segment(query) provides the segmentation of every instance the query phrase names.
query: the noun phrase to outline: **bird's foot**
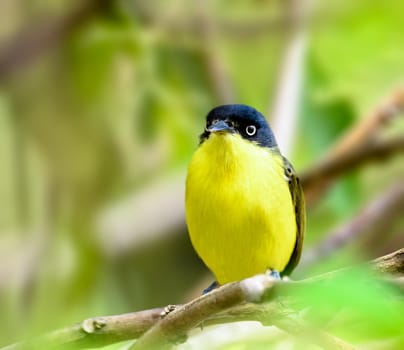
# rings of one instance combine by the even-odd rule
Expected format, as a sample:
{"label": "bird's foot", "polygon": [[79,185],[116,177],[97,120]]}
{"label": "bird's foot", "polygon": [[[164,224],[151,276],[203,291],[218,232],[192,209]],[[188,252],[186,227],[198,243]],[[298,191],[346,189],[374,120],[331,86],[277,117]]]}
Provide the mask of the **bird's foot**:
{"label": "bird's foot", "polygon": [[210,292],[218,287],[219,285],[217,281],[214,281],[210,286],[203,290],[202,295],[204,295]]}
{"label": "bird's foot", "polygon": [[266,271],[266,275],[268,275],[268,276],[273,278],[277,280],[281,280],[282,279],[280,274],[277,270],[273,269],[269,269]]}

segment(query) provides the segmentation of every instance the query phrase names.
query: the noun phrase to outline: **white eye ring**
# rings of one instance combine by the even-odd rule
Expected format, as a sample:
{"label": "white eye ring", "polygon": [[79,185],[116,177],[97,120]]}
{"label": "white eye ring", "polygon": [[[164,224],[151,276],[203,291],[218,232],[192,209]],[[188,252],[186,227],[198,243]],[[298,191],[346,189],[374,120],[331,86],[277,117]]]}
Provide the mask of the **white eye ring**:
{"label": "white eye ring", "polygon": [[254,125],[250,125],[246,127],[246,131],[247,135],[251,136],[255,135],[256,131],[256,127]]}

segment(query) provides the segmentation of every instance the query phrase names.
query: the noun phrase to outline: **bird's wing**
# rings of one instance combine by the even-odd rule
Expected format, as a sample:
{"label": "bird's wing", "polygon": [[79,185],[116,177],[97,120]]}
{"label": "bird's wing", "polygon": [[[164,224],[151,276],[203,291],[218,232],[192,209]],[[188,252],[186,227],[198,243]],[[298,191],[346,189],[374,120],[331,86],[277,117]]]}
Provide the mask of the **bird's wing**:
{"label": "bird's wing", "polygon": [[282,275],[289,275],[297,265],[300,259],[303,243],[305,228],[305,204],[303,192],[299,179],[297,176],[293,167],[287,159],[283,157],[284,162],[285,174],[288,182],[292,200],[294,205],[296,222],[297,229],[295,246],[290,259],[286,267],[282,273]]}

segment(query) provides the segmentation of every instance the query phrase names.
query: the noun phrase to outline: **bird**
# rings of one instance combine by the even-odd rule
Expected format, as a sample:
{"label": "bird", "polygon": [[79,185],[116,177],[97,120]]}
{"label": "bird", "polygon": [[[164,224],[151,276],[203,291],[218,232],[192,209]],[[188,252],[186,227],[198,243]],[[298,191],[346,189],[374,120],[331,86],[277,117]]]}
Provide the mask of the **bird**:
{"label": "bird", "polygon": [[186,181],[185,201],[186,221],[191,242],[198,255],[217,279],[205,292],[227,283],[239,281],[257,274],[268,273],[277,278],[289,276],[300,260],[305,230],[305,204],[302,188],[293,166],[281,153],[274,135],[264,116],[253,107],[242,104],[229,104],[213,108],[206,116],[206,126],[200,137],[200,142],[189,163]]}

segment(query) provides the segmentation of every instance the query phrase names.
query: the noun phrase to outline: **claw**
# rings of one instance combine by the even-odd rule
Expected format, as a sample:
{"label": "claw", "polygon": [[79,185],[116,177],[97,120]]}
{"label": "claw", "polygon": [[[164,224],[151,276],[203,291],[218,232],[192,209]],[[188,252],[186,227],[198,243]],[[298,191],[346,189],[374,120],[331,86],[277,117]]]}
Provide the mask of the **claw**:
{"label": "claw", "polygon": [[281,280],[281,276],[279,272],[277,270],[273,269],[268,269],[266,272],[266,274],[275,279],[280,280]]}
{"label": "claw", "polygon": [[216,282],[218,281],[214,281],[210,286],[203,290],[202,295],[204,295],[210,292],[219,286],[220,285]]}

